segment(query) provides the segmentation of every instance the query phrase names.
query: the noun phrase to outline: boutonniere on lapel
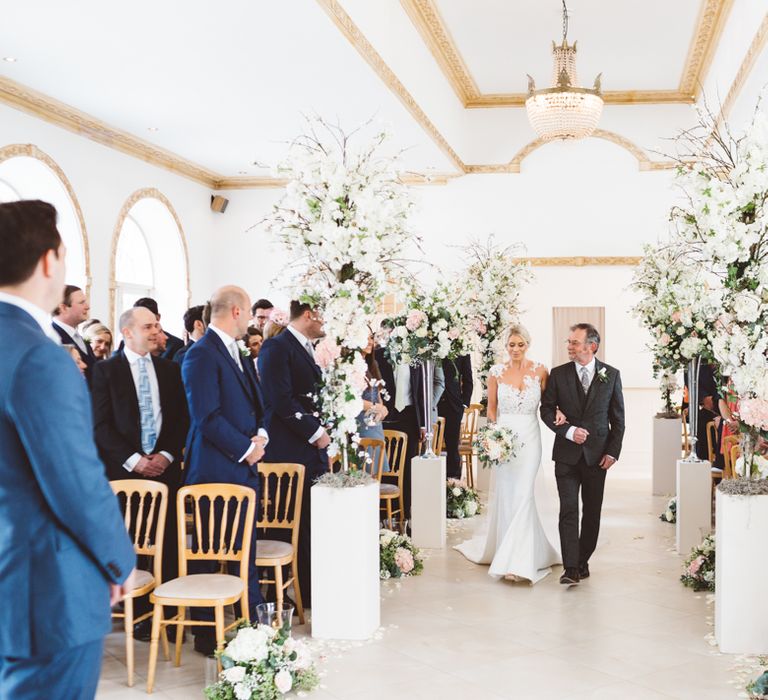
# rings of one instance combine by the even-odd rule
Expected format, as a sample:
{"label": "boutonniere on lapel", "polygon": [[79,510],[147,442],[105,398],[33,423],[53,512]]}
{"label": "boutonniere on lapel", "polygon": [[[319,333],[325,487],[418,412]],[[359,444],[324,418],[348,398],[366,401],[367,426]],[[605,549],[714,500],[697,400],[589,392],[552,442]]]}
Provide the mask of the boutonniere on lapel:
{"label": "boutonniere on lapel", "polygon": [[597,377],[599,381],[603,383],[607,383],[609,378],[607,370],[605,367],[601,367],[597,373]]}
{"label": "boutonniere on lapel", "polygon": [[242,358],[250,358],[251,356],[250,351],[241,338],[237,343],[238,349]]}

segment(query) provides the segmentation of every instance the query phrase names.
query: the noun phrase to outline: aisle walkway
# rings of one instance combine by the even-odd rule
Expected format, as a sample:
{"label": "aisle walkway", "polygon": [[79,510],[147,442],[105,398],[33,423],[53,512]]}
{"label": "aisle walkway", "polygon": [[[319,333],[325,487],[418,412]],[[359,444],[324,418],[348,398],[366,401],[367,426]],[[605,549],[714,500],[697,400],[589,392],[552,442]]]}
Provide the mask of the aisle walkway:
{"label": "aisle walkway", "polygon": [[[719,655],[707,640],[712,609],[705,594],[695,593],[679,584],[680,559],[674,551],[674,527],[657,520],[667,499],[649,497],[649,482],[615,478],[608,481],[600,545],[592,563],[592,578],[570,591],[558,584],[558,571],[534,587],[490,580],[484,567],[473,566],[452,550],[431,553],[422,577],[384,584],[380,638],[367,644],[326,647],[324,688],[310,696],[319,700],[369,700],[401,698],[411,700],[570,699],[650,700],[673,698],[725,700],[738,697],[740,690],[733,687],[735,657]],[[121,634],[109,636],[99,699],[142,698],[148,646],[137,642],[137,687],[126,688]],[[170,662],[160,662],[155,698],[202,698],[206,662],[186,644],[182,667],[175,670]],[[483,523],[480,517],[451,527],[450,543],[461,541]],[[542,517],[550,531],[554,528],[555,503],[542,503]],[[550,493],[552,485],[544,480],[543,493]]]}

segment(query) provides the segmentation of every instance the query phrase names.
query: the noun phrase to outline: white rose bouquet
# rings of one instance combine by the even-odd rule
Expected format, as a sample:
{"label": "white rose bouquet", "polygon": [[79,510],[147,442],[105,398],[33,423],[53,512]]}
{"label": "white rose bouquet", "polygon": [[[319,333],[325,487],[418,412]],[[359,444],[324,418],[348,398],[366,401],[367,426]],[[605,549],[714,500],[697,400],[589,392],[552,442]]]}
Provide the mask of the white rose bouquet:
{"label": "white rose bouquet", "polygon": [[473,516],[481,512],[481,505],[477,491],[469,487],[462,481],[454,479],[448,479],[446,483],[446,503],[447,517],[453,519],[462,519]]}
{"label": "white rose bouquet", "polygon": [[497,466],[512,459],[522,446],[519,436],[513,430],[494,424],[490,424],[480,428],[477,432],[474,444],[478,451],[478,459],[482,467],[490,467]]}
{"label": "white rose bouquet", "polygon": [[380,534],[380,579],[385,580],[420,575],[423,571],[423,557],[418,548],[414,546],[410,537],[387,529],[381,529]]}

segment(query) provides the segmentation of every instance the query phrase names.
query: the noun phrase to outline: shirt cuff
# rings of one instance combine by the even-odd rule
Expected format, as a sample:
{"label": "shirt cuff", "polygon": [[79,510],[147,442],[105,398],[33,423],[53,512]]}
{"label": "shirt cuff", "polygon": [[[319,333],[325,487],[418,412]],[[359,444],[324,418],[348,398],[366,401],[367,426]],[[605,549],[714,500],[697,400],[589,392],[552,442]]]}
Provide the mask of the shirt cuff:
{"label": "shirt cuff", "polygon": [[123,468],[130,472],[132,472],[139,461],[142,455],[138,453],[134,453],[123,463]]}
{"label": "shirt cuff", "polygon": [[575,441],[573,437],[576,429],[576,426],[571,426],[566,433],[565,438],[571,441]]}
{"label": "shirt cuff", "polygon": [[238,461],[238,462],[242,463],[248,456],[253,450],[256,446],[255,443],[251,442],[249,447],[246,451]]}
{"label": "shirt cuff", "polygon": [[264,447],[265,446],[267,445],[269,441],[269,437],[267,432],[265,428],[260,428],[257,432],[257,436],[262,437],[265,439]]}
{"label": "shirt cuff", "polygon": [[174,462],[174,458],[171,454],[166,451],[160,451],[159,454],[165,457],[169,462],[169,463],[173,463]]}
{"label": "shirt cuff", "polygon": [[325,432],[323,427],[322,426],[308,439],[308,443],[312,444],[313,443],[317,441],[324,433]]}

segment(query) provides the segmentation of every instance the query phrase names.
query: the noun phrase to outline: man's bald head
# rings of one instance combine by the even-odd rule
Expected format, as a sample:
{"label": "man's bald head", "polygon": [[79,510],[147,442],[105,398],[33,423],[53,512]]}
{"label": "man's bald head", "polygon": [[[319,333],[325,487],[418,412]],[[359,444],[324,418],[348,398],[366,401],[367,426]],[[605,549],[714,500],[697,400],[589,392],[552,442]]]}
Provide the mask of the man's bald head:
{"label": "man's bald head", "polygon": [[250,314],[250,299],[248,293],[238,286],[231,285],[222,287],[215,291],[210,300],[211,314],[211,323],[235,338],[240,338],[246,333]]}

